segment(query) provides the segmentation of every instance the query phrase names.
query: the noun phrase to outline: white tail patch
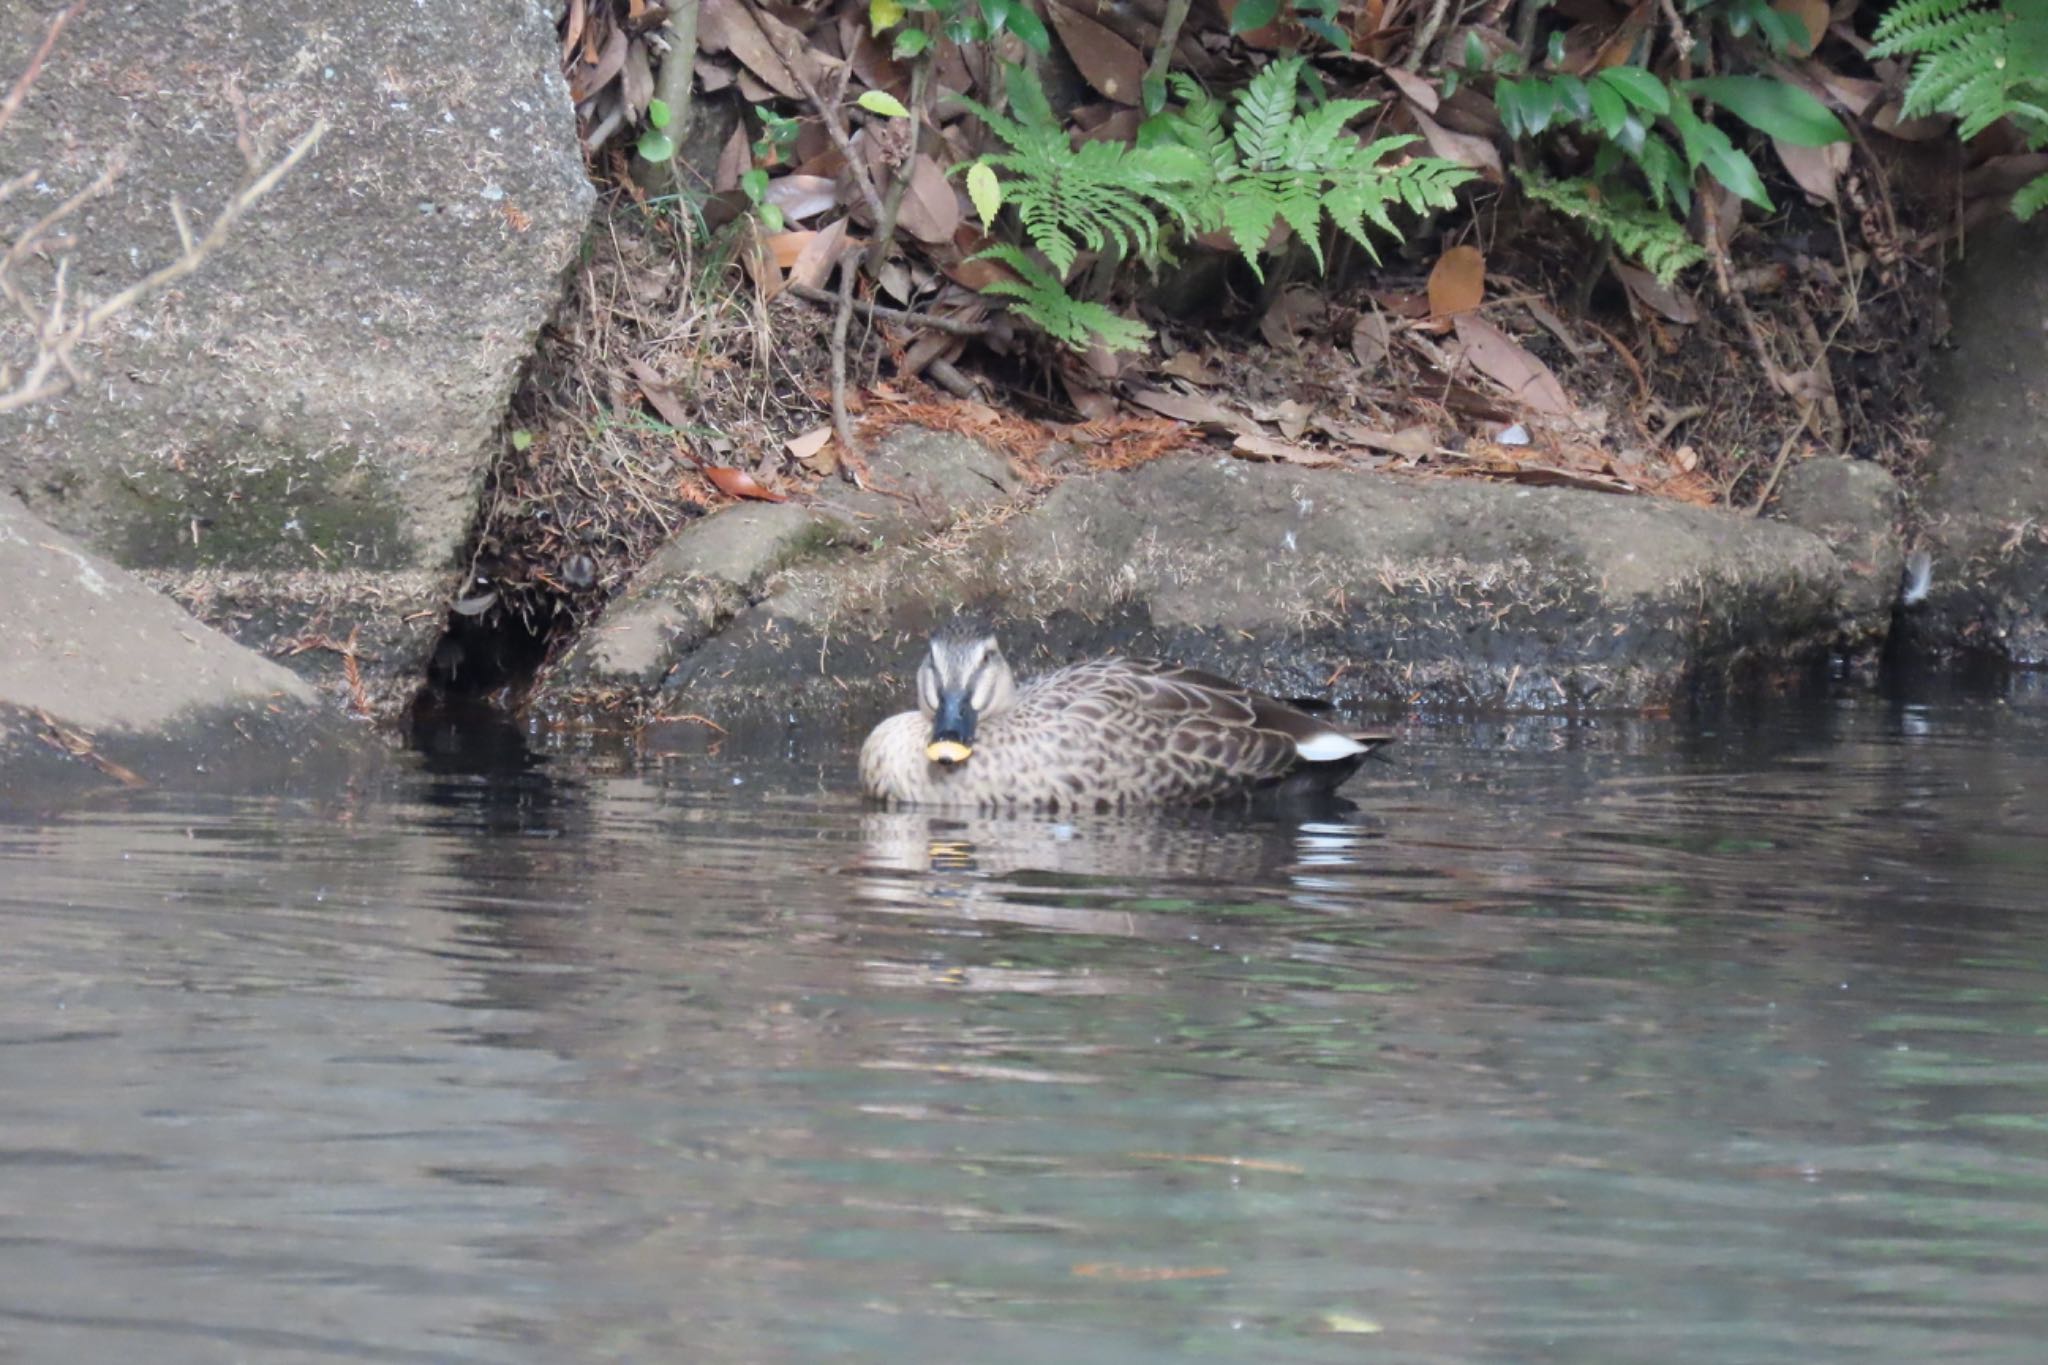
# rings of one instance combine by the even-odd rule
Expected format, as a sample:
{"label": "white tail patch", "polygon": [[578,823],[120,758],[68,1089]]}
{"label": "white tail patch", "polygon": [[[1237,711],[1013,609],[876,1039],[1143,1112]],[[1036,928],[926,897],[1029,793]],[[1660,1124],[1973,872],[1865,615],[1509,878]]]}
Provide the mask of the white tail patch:
{"label": "white tail patch", "polygon": [[1309,762],[1327,762],[1343,759],[1365,752],[1369,746],[1355,739],[1334,731],[1322,731],[1310,739],[1297,741],[1297,751],[1303,760]]}

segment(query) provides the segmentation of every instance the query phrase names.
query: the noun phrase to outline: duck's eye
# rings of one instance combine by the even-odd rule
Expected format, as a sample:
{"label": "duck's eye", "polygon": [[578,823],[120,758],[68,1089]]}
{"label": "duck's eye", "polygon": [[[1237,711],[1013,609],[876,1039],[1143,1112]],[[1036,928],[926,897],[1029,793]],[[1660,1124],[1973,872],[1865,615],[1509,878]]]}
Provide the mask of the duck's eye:
{"label": "duck's eye", "polygon": [[996,670],[986,656],[977,667],[970,684],[970,701],[977,713],[986,711],[993,699],[996,688]]}

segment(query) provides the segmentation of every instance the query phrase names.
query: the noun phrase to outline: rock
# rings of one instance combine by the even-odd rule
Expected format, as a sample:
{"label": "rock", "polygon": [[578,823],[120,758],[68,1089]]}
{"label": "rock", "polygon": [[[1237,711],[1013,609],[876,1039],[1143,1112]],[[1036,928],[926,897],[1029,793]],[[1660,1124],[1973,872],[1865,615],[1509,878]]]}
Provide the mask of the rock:
{"label": "rock", "polygon": [[543,690],[544,705],[577,708],[609,704],[625,693],[659,684],[679,660],[756,601],[774,573],[801,562],[905,541],[1006,502],[1024,486],[1002,458],[977,443],[943,433],[905,427],[890,434],[867,458],[870,488],[838,491],[816,504],[746,502],[684,527],[641,573],[633,586],[568,653]]}
{"label": "rock", "polygon": [[10,586],[0,602],[0,714],[0,803],[15,809],[40,807],[97,787],[204,784],[209,777],[243,790],[329,763],[351,762],[365,748],[304,679],[212,630],[84,545],[38,520],[12,498],[0,497],[0,581]]}
{"label": "rock", "polygon": [[1934,653],[1968,652],[2031,666],[2048,665],[2048,220],[2029,225],[2000,224],[1973,238],[1951,307],[1955,344],[1937,369],[1933,397],[1944,414],[1921,499],[1926,545],[1933,557],[1933,585],[1925,603],[1903,613],[1902,643]]}
{"label": "rock", "polygon": [[[903,698],[922,633],[959,608],[980,609],[1002,621],[1008,649],[1023,670],[1115,648],[1182,658],[1286,695],[1334,695],[1346,701],[1426,700],[1535,707],[1669,705],[1693,688],[1781,674],[1822,658],[1844,633],[1870,639],[1875,610],[1822,538],[1796,527],[1666,503],[1564,490],[1309,471],[1212,457],[1158,461],[1132,472],[1074,475],[1034,504],[1021,489],[936,536],[900,537],[857,552],[837,546],[783,558],[724,620],[695,615],[692,645],[670,655],[665,708],[707,712],[769,700],[777,707],[868,708]],[[632,611],[683,610],[674,582],[651,581],[632,595]]]}
{"label": "rock", "polygon": [[[387,668],[414,669],[434,635],[392,623],[442,606],[513,384],[578,246],[593,201],[558,65],[554,7],[531,0],[448,0],[408,9],[400,27],[379,7],[281,0],[273,4],[88,6],[65,32],[6,137],[8,166],[42,168],[30,201],[40,210],[86,185],[119,147],[129,160],[113,191],[73,220],[72,291],[103,296],[179,253],[172,201],[203,227],[248,175],[236,142],[238,116],[270,158],[324,116],[331,130],[199,271],[119,321],[92,362],[92,383],[0,420],[0,479],[42,516],[123,565],[189,584],[195,606],[224,600],[342,637],[357,623],[383,640]],[[43,32],[20,14],[0,29],[0,74],[11,82]],[[12,309],[0,327],[0,352],[17,358],[25,341]],[[325,591],[302,580],[342,572],[358,578]],[[386,575],[381,593],[364,600],[362,575]]]}
{"label": "rock", "polygon": [[1819,457],[1787,469],[1770,512],[1775,519],[1814,533],[1834,551],[1842,574],[1842,618],[1839,629],[1839,647],[1846,651],[1870,651],[1883,644],[1898,595],[1905,554],[1899,527],[1904,499],[1897,483],[1888,472],[1871,462]]}

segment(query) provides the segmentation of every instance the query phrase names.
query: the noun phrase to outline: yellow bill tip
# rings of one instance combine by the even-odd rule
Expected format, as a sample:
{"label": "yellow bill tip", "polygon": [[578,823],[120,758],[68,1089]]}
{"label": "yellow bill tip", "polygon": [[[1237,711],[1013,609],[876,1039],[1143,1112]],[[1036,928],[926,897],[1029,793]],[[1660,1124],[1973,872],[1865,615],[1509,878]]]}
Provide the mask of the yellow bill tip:
{"label": "yellow bill tip", "polygon": [[972,750],[970,746],[953,740],[940,740],[928,744],[926,750],[929,761],[948,765],[962,763],[970,757]]}

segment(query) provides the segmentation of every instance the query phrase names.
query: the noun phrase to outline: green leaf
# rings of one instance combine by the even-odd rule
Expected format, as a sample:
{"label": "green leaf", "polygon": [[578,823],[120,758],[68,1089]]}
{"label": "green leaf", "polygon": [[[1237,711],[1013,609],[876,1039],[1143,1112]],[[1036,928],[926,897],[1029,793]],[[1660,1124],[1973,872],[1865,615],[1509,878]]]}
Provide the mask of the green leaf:
{"label": "green leaf", "polygon": [[523,452],[529,449],[534,441],[534,436],[531,431],[523,429],[515,429],[510,434],[510,440],[513,450]]}
{"label": "green leaf", "polygon": [[870,90],[863,93],[856,102],[860,108],[877,115],[890,118],[907,118],[910,111],[895,97],[882,90]]}
{"label": "green leaf", "polygon": [[654,164],[666,163],[675,156],[676,146],[670,135],[656,128],[650,128],[643,131],[636,145],[637,154],[647,162]]}
{"label": "green leaf", "polygon": [[898,60],[908,60],[916,58],[928,48],[929,36],[924,30],[915,28],[906,28],[896,36],[892,45],[892,58]]}
{"label": "green leaf", "polygon": [[666,129],[673,118],[667,101],[654,97],[649,103],[647,113],[649,123],[656,129]]}
{"label": "green leaf", "polygon": [[1619,135],[1628,118],[1628,107],[1618,92],[1610,86],[1596,81],[1587,86],[1590,99],[1593,118],[1602,133],[1612,140]]}
{"label": "green leaf", "polygon": [[1304,29],[1327,43],[1335,50],[1348,53],[1353,50],[1350,35],[1327,19],[1317,16],[1297,14],[1297,18]]}
{"label": "green leaf", "polygon": [[991,29],[1006,29],[1017,36],[1032,51],[1042,57],[1050,52],[1050,38],[1043,21],[1026,5],[1019,0],[983,0],[982,7],[991,22]]}
{"label": "green leaf", "polygon": [[966,172],[966,185],[970,199],[987,232],[1002,205],[1003,197],[1001,184],[993,168],[983,159],[972,164]]}
{"label": "green leaf", "polygon": [[1519,141],[1525,136],[1526,128],[1521,84],[1517,81],[1504,79],[1497,82],[1494,91],[1494,100],[1505,130],[1511,140]]}
{"label": "green leaf", "polygon": [[1703,168],[1718,181],[1745,200],[1767,210],[1774,207],[1750,158],[1736,147],[1720,129],[1698,117],[1687,102],[1680,100],[1672,104],[1672,121],[1679,131],[1688,162],[1695,169]]}
{"label": "green leaf", "polygon": [[1141,79],[1141,110],[1148,119],[1159,115],[1164,109],[1168,92],[1165,77],[1148,71]]}
{"label": "green leaf", "polygon": [[1275,21],[1279,11],[1279,0],[1240,0],[1231,15],[1228,31],[1233,34],[1239,34],[1263,28]]}
{"label": "green leaf", "polygon": [[1004,63],[1009,108],[1024,125],[1042,128],[1063,128],[1063,122],[1054,115],[1038,76],[1030,68]]}
{"label": "green leaf", "polygon": [[1662,116],[1669,113],[1672,103],[1668,89],[1658,77],[1642,68],[1628,65],[1618,65],[1602,71],[1594,79],[1594,87],[1607,86],[1637,108],[1654,115]]}
{"label": "green leaf", "polygon": [[1705,97],[1767,135],[1797,146],[1816,147],[1848,140],[1849,134],[1838,118],[1809,93],[1786,81],[1754,76],[1720,76],[1690,80],[1679,86],[1682,90]]}
{"label": "green leaf", "polygon": [[759,168],[753,168],[743,173],[738,180],[739,187],[752,203],[759,204],[762,200],[770,178],[766,170]]}
{"label": "green leaf", "polygon": [[900,0],[870,0],[869,7],[870,28],[873,33],[878,34],[885,32],[905,18],[906,10]]}
{"label": "green leaf", "polygon": [[1584,121],[1592,116],[1592,106],[1590,92],[1585,82],[1575,75],[1566,74],[1555,78],[1553,82],[1560,102],[1577,120]]}
{"label": "green leaf", "polygon": [[781,206],[770,203],[758,204],[757,213],[763,227],[770,233],[781,232],[787,224]]}

